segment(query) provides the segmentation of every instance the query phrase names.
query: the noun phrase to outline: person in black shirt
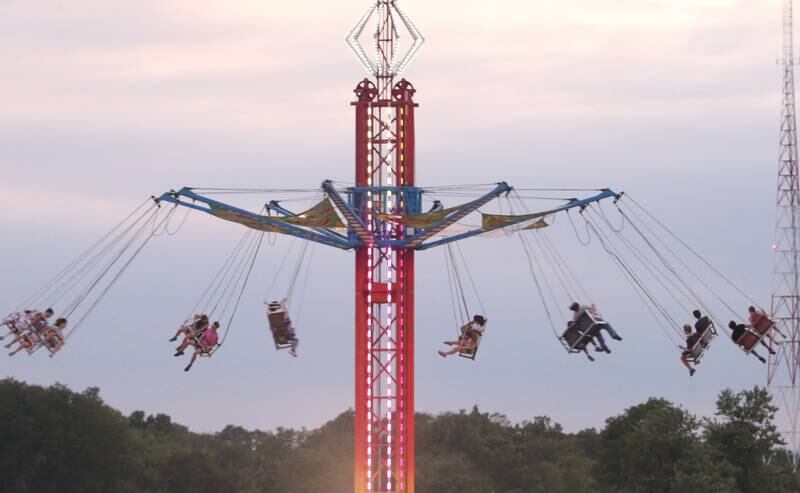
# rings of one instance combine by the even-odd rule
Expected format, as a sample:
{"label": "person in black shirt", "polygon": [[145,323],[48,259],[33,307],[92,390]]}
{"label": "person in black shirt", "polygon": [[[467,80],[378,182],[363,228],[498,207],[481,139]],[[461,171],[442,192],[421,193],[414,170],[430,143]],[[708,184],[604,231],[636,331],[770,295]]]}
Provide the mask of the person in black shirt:
{"label": "person in black shirt", "polygon": [[695,331],[702,336],[704,332],[710,328],[712,324],[708,316],[704,316],[699,310],[694,310],[692,315],[696,318],[695,327]]}
{"label": "person in black shirt", "polygon": [[689,371],[690,376],[693,376],[696,371],[689,362],[689,358],[692,354],[692,350],[702,336],[702,334],[697,332],[693,333],[691,325],[686,324],[682,327],[686,336],[686,347],[682,348],[681,361],[683,364]]}
{"label": "person in black shirt", "polygon": [[[758,358],[763,363],[768,362],[752,348],[748,349],[743,346],[740,342],[742,338],[748,331],[747,326],[743,324],[738,324],[734,321],[729,321],[729,327],[732,332],[731,337],[733,341]],[[776,355],[775,351],[767,345],[765,341],[761,337],[760,343],[767,348],[771,355]]]}

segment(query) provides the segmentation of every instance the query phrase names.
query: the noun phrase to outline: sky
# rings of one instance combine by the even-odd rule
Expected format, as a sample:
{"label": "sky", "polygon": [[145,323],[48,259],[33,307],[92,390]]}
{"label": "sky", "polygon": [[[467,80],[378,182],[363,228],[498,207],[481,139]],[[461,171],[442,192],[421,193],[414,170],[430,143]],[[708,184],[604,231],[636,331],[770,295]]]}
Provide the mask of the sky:
{"label": "sky", "polygon": [[[428,41],[405,75],[417,88],[418,183],[428,185],[506,181],[520,187],[611,187],[629,192],[766,307],[770,298],[780,95],[780,2],[772,0],[571,0],[405,1],[401,3]],[[210,187],[315,188],[324,179],[353,180],[353,88],[365,74],[343,39],[368,6],[367,0],[286,2],[270,0],[192,1],[4,0],[0,2],[0,89],[3,99],[0,125],[0,227],[6,234],[0,245],[0,310],[11,310],[146,197],[185,185]],[[231,423],[251,428],[316,427],[353,405],[352,262],[350,253],[317,249],[297,322],[302,342],[300,359],[273,350],[260,305],[290,242],[283,239],[264,251],[225,349],[185,375],[167,340],[202,292],[242,232],[236,226],[193,214],[177,236],[156,239],[110,296],[58,357],[0,358],[0,375],[45,385],[60,382],[78,390],[97,385],[108,403],[126,413],[139,409],[166,413],[197,431],[215,431]],[[604,419],[652,396],[664,397],[699,415],[711,415],[716,394],[724,388],[742,389],[766,382],[766,369],[722,337],[691,380],[671,346],[601,249],[584,249],[560,222],[552,235],[624,339],[595,364],[565,353],[550,332],[518,244],[503,238],[474,239],[463,245],[492,323],[478,361],[442,360],[435,351],[453,332],[442,252],[420,254],[417,293],[417,405],[419,411],[438,412],[479,407],[520,421],[547,414],[570,430],[602,426]]]}

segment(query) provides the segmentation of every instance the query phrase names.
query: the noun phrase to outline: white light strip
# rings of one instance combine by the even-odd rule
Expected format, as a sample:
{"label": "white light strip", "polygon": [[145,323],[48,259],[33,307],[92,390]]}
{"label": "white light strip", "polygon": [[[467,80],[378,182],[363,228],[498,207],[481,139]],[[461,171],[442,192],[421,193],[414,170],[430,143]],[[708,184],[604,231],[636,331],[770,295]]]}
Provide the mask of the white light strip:
{"label": "white light strip", "polygon": [[346,40],[347,43],[355,54],[361,64],[370,75],[375,75],[377,74],[375,66],[370,60],[360,43],[358,38],[361,36],[370,18],[377,8],[377,4],[368,8],[366,12],[347,37]]}

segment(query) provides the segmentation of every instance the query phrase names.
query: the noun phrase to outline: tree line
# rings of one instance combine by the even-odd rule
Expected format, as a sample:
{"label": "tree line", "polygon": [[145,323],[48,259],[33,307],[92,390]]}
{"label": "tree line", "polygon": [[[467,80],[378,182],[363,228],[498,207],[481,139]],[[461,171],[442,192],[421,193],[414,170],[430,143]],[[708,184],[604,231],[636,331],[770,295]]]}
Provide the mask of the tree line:
{"label": "tree line", "polygon": [[[416,492],[423,493],[778,493],[798,491],[800,483],[774,421],[776,410],[766,389],[757,387],[739,392],[725,390],[717,397],[715,417],[700,419],[664,399],[653,398],[606,420],[604,428],[568,433],[546,416],[515,424],[502,415],[482,412],[477,408],[450,413],[417,415]],[[60,384],[45,388],[5,379],[0,384],[0,493],[352,493],[353,412],[345,412],[316,430],[250,431],[232,424],[216,434],[195,434],[163,414],[149,415],[140,410],[126,416],[104,404],[96,387],[77,393]]]}

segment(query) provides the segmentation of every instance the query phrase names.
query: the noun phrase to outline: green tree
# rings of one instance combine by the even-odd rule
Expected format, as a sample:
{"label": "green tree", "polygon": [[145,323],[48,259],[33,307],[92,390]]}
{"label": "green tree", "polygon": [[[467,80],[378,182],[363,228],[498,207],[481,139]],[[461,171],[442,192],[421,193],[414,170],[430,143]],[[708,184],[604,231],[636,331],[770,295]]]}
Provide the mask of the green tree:
{"label": "green tree", "polygon": [[724,390],[718,397],[716,419],[706,420],[704,436],[707,443],[715,455],[731,465],[738,489],[743,493],[775,493],[788,491],[792,476],[782,447],[784,443],[774,423],[775,415],[778,410],[772,403],[771,396],[766,388],[755,388],[736,393],[729,389]]}
{"label": "green tree", "polygon": [[621,415],[606,420],[606,427],[600,434],[600,447],[595,468],[596,476],[604,491],[618,493],[684,493],[688,491],[719,492],[736,492],[735,486],[726,474],[726,464],[705,460],[707,454],[698,436],[699,423],[691,414],[662,399],[651,399],[644,404],[631,407]]}

